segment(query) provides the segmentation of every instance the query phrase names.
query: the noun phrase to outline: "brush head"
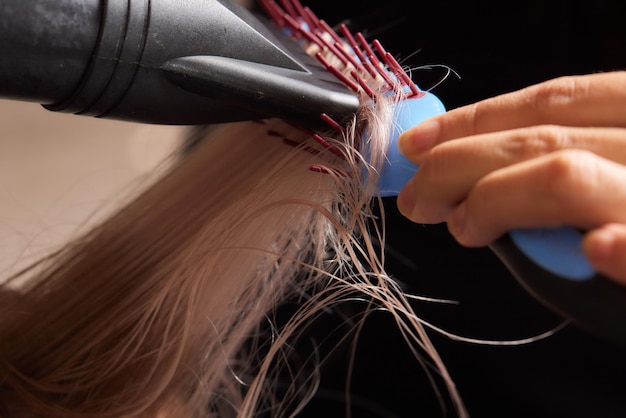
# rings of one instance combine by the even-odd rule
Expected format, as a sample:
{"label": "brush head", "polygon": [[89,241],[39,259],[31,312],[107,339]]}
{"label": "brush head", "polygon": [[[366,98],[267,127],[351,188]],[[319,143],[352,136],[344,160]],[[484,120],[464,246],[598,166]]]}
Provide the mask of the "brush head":
{"label": "brush head", "polygon": [[394,120],[389,135],[389,140],[387,153],[385,161],[379,173],[378,185],[381,197],[397,196],[407,182],[411,179],[418,167],[418,166],[407,159],[400,151],[397,144],[400,134],[406,130],[432,117],[445,112],[445,108],[441,101],[432,93],[425,92],[422,95],[402,100],[396,104],[393,115]]}
{"label": "brush head", "polygon": [[[298,0],[292,0],[278,3],[274,0],[261,0],[262,5],[277,26],[291,37],[294,43],[318,60],[328,74],[333,76],[360,99],[361,110],[355,113],[356,132],[363,132],[362,136],[354,138],[345,135],[347,131],[341,126],[345,122],[325,113],[322,118],[330,128],[348,140],[357,142],[348,144],[359,150],[365,150],[365,159],[370,162],[375,158],[368,154],[367,142],[371,140],[367,118],[359,118],[366,107],[375,107],[382,103],[395,102],[392,122],[388,136],[388,149],[384,161],[377,174],[378,194],[383,197],[396,196],[417,170],[417,166],[404,157],[399,151],[397,143],[399,135],[404,131],[432,117],[445,112],[445,107],[437,97],[431,93],[421,90],[412,80],[406,70],[382,45],[378,40],[368,41],[362,33],[353,34],[345,24],[339,25],[338,30],[331,28],[326,22],[314,15],[312,11],[302,6]],[[341,152],[318,134],[313,138],[325,148],[340,156]],[[325,168],[316,165],[311,167],[312,171],[340,173],[342,171]],[[367,166],[360,175],[365,180],[369,170]],[[361,123],[367,125],[361,129]]]}

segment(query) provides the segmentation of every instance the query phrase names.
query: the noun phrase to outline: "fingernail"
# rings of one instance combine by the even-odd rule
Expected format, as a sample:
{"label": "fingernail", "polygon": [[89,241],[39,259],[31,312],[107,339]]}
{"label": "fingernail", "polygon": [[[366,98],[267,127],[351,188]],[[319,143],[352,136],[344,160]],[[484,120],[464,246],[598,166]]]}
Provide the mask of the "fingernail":
{"label": "fingernail", "polygon": [[398,139],[398,146],[400,150],[405,156],[409,156],[422,153],[430,149],[435,145],[440,132],[440,123],[436,121],[428,121],[409,129],[401,134]]}
{"label": "fingernail", "polygon": [[462,235],[465,229],[466,225],[467,207],[466,203],[461,203],[453,212],[449,219],[448,223],[448,227],[451,233],[456,237],[458,237]]}
{"label": "fingernail", "polygon": [[404,187],[399,194],[397,200],[397,205],[400,212],[404,217],[410,218],[414,208],[415,204],[414,197],[411,185],[411,181],[409,181]]}

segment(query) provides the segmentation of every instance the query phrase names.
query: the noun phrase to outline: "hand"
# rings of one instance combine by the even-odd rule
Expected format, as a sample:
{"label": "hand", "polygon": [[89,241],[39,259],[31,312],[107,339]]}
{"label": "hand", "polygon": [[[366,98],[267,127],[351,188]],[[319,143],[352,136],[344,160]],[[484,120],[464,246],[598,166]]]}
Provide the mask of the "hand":
{"label": "hand", "polygon": [[449,230],[460,243],[467,246],[481,246],[489,244],[507,231],[517,228],[551,227],[570,225],[587,231],[583,241],[583,249],[590,263],[601,273],[626,285],[626,71],[555,79],[515,92],[489,99],[442,114],[406,131],[399,140],[400,151],[421,167],[398,196],[398,205],[400,212],[415,222],[426,223],[447,222]]}

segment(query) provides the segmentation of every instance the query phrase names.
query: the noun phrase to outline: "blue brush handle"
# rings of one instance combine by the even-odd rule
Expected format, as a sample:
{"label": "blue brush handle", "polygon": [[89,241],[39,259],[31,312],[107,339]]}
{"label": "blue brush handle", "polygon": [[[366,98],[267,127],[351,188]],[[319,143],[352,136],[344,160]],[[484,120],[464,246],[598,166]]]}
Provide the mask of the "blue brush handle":
{"label": "blue brush handle", "polygon": [[555,228],[520,230],[513,230],[490,246],[495,253],[513,274],[526,290],[538,300],[559,314],[593,334],[620,344],[626,345],[626,288],[597,273],[589,264],[582,252],[582,233],[574,228],[562,227]]}
{"label": "blue brush handle", "polygon": [[[615,342],[626,345],[626,288],[596,273],[582,253],[582,233],[574,228],[563,227],[559,228],[520,230],[511,231],[492,245],[492,249],[528,292],[554,311],[592,333]],[[378,184],[382,196],[396,196],[418,168],[400,153],[396,144],[397,138],[401,132],[431,117],[445,112],[445,108],[436,96],[428,93],[422,97],[401,102],[397,107],[395,115],[396,122],[390,134],[390,144],[386,163],[381,172]]]}

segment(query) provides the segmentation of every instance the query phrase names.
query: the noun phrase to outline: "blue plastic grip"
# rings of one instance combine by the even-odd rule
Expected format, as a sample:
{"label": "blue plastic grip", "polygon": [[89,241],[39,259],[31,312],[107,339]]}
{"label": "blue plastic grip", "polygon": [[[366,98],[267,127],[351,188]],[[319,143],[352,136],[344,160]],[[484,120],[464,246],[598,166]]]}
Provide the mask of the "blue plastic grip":
{"label": "blue plastic grip", "polygon": [[433,94],[426,92],[423,96],[402,101],[397,104],[394,110],[394,118],[395,122],[391,129],[387,154],[385,163],[381,169],[378,182],[378,186],[381,196],[386,197],[393,196],[397,196],[403,187],[415,173],[418,167],[401,154],[397,145],[397,141],[400,134],[406,130],[432,117],[445,112],[445,108],[441,101]]}
{"label": "blue plastic grip", "polygon": [[587,260],[582,251],[582,233],[574,228],[566,227],[553,228],[519,229],[510,231],[510,237],[521,251],[529,258],[546,270],[563,278],[575,281],[585,281],[593,278],[596,272]]}

